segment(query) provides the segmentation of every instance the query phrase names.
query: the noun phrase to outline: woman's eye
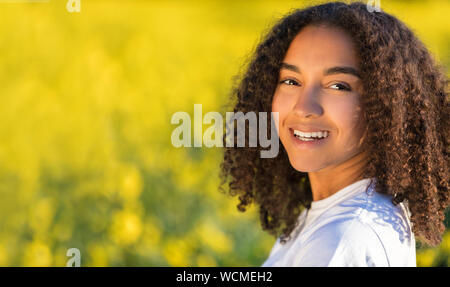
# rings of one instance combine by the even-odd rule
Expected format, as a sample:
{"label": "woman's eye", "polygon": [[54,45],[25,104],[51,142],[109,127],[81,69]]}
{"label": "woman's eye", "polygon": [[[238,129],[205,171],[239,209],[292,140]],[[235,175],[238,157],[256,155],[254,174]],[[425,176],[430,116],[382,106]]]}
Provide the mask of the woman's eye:
{"label": "woman's eye", "polygon": [[294,80],[290,79],[287,79],[283,80],[279,83],[283,83],[287,85],[299,85],[297,84],[299,83]]}
{"label": "woman's eye", "polygon": [[332,89],[340,90],[351,91],[351,88],[348,86],[344,84],[338,83],[331,85],[330,87],[334,88]]}

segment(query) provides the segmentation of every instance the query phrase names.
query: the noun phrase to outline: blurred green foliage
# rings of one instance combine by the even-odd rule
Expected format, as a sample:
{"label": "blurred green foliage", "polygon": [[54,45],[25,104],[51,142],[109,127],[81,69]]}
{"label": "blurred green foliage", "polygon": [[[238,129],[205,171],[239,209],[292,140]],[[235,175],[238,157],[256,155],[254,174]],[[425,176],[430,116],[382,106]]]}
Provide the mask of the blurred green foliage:
{"label": "blurred green foliage", "polygon": [[[275,239],[261,231],[255,206],[244,214],[236,210],[237,200],[218,192],[218,174],[222,151],[215,148],[174,148],[170,141],[173,126],[170,122],[172,114],[178,111],[186,111],[192,115],[194,103],[203,103],[203,112],[222,111],[227,103],[233,76],[239,73],[264,31],[285,13],[306,3],[299,1],[81,1],[81,13],[68,13],[63,0],[53,0],[46,3],[0,3],[0,154],[0,266],[66,266],[66,249],[77,248],[81,251],[81,266],[258,266],[266,259]],[[441,62],[449,66],[450,34],[449,1],[403,2],[381,1],[382,8],[395,14],[414,30]],[[418,249],[419,266],[450,265],[450,234],[446,232],[445,239],[440,247]]]}

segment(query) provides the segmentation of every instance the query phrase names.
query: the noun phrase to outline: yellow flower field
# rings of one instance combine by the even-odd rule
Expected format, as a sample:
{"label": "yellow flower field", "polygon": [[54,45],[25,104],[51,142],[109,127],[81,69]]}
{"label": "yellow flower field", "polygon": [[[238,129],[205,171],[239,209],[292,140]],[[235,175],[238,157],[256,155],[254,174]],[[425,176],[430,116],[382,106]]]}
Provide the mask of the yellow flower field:
{"label": "yellow flower field", "polygon": [[[81,253],[81,266],[259,266],[266,259],[275,239],[260,229],[256,206],[244,214],[236,210],[237,200],[219,192],[219,166],[223,152],[217,148],[174,148],[171,143],[171,115],[178,111],[185,111],[192,115],[194,104],[202,103],[204,114],[210,111],[225,112],[233,77],[239,73],[264,32],[283,14],[312,1],[207,1],[81,0],[81,12],[68,13],[65,0],[52,0],[44,3],[0,2],[0,177],[0,266],[65,266],[69,258],[65,255],[69,248],[78,248]],[[413,29],[442,63],[450,67],[450,1],[381,1],[381,7],[402,19]],[[450,233],[446,232],[442,245],[432,249],[420,248],[417,253],[419,266],[450,266]]]}

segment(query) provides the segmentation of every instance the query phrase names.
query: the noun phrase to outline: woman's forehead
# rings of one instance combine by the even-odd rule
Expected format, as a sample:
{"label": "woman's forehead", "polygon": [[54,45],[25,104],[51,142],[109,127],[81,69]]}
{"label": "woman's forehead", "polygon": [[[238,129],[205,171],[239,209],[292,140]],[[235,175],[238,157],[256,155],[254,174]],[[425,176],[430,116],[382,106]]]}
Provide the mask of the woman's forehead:
{"label": "woman's forehead", "polygon": [[322,26],[308,26],[302,29],[292,41],[283,61],[292,64],[301,64],[301,66],[318,65],[322,63],[325,65],[344,65],[357,67],[359,61],[357,56],[352,38],[344,31],[338,28],[320,25]]}

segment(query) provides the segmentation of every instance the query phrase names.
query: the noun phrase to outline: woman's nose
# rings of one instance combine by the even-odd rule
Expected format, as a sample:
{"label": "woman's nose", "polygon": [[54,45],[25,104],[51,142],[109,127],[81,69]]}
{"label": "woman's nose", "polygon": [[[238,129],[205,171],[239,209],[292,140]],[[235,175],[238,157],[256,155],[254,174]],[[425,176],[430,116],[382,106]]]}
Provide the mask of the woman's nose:
{"label": "woman's nose", "polygon": [[320,103],[320,87],[315,86],[311,86],[311,87],[303,89],[298,96],[296,103],[294,107],[294,112],[298,117],[305,118],[312,117],[312,118],[321,116],[323,113],[323,109]]}

